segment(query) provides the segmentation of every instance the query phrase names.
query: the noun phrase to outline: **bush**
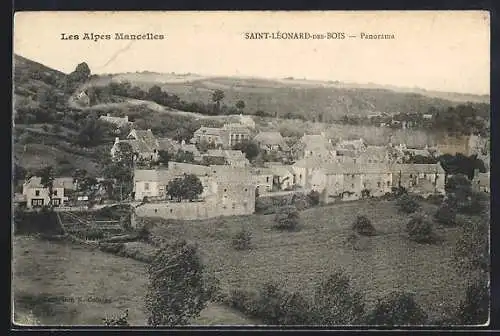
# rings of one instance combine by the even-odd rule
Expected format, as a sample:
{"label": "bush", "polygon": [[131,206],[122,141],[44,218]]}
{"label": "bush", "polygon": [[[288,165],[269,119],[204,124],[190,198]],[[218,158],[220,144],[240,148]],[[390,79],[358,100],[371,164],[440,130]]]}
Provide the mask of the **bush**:
{"label": "bush", "polygon": [[293,231],[298,229],[300,219],[300,215],[295,206],[287,206],[279,209],[275,216],[275,223],[274,228],[278,230],[282,230]]}
{"label": "bush", "polygon": [[257,198],[255,202],[255,211],[256,213],[269,214],[273,214],[276,212],[276,208],[273,203],[272,199],[268,198]]}
{"label": "bush", "polygon": [[426,199],[426,201],[432,204],[437,205],[441,205],[444,199],[444,196],[440,194],[431,194],[433,195],[429,195]]}
{"label": "bush", "polygon": [[416,302],[412,294],[403,292],[393,292],[383,299],[379,299],[374,309],[367,315],[367,323],[370,325],[405,326],[403,325],[421,325],[425,323],[427,319],[427,315]]}
{"label": "bush", "polygon": [[478,215],[488,210],[489,202],[489,197],[487,194],[479,192],[473,192],[467,202],[460,208],[461,212],[472,215]]}
{"label": "bush", "polygon": [[339,270],[329,276],[316,287],[314,298],[314,319],[316,324],[327,325],[348,325],[361,323],[365,312],[364,300],[362,294],[353,289],[350,283],[350,279],[345,274],[343,270]]}
{"label": "bush", "polygon": [[255,317],[259,317],[259,313],[256,306],[257,298],[257,293],[246,291],[238,288],[236,289],[232,289],[229,293],[228,297],[226,301],[229,306],[247,315]]}
{"label": "bush", "polygon": [[446,204],[442,204],[438,209],[435,214],[434,217],[437,222],[442,224],[446,226],[455,226],[456,224],[456,212],[450,205]]}
{"label": "bush", "polygon": [[320,193],[317,191],[313,190],[307,195],[310,205],[313,206],[317,206],[320,202]]}
{"label": "bush", "polygon": [[460,305],[458,313],[458,319],[460,324],[469,325],[478,325],[487,323],[489,314],[490,296],[489,286],[486,281],[482,280],[468,286],[465,300]]}
{"label": "bush", "polygon": [[248,230],[242,229],[242,230],[235,234],[232,239],[232,245],[234,249],[239,250],[246,250],[250,248],[252,234]]}
{"label": "bush", "polygon": [[352,228],[355,232],[361,235],[368,236],[374,236],[376,233],[376,231],[370,220],[365,216],[358,216],[355,221]]}
{"label": "bush", "polygon": [[433,229],[432,222],[426,218],[422,216],[416,216],[407,223],[408,240],[409,239],[418,243],[433,243],[437,242],[438,238]]}
{"label": "bush", "polygon": [[404,213],[410,214],[416,212],[420,207],[420,205],[415,198],[406,194],[403,194],[398,198],[397,202],[397,206],[398,206],[400,211]]}

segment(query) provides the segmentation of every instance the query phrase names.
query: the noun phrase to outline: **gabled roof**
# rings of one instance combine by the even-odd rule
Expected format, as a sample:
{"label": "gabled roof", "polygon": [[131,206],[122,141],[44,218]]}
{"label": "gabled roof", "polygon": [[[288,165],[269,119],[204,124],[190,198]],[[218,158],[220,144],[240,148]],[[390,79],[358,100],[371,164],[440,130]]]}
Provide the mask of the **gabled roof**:
{"label": "gabled roof", "polygon": [[382,163],[369,163],[357,164],[350,162],[345,163],[335,163],[324,165],[322,168],[326,175],[347,174],[382,174],[391,172],[388,164]]}
{"label": "gabled roof", "polygon": [[181,144],[180,147],[181,150],[192,153],[195,157],[198,156],[202,155],[201,154],[197,148],[194,144]]}
{"label": "gabled roof", "polygon": [[125,141],[136,140],[135,144],[134,142],[129,142],[135,152],[140,152],[138,153],[147,152],[152,152],[159,147],[158,141],[150,129],[146,130],[132,130]]}
{"label": "gabled roof", "polygon": [[269,168],[273,173],[273,175],[278,176],[285,176],[290,174],[293,175],[294,173],[293,168],[289,165],[273,165],[269,166]]}
{"label": "gabled roof", "polygon": [[203,126],[194,132],[195,135],[209,135],[220,136],[226,131],[221,128],[219,128],[207,127]]}
{"label": "gabled roof", "polygon": [[305,144],[304,145],[304,149],[313,151],[316,150],[321,150],[325,149],[331,151],[335,150],[333,146],[325,136],[321,135],[309,135],[305,134],[301,139],[301,143]]}
{"label": "gabled roof", "polygon": [[254,141],[266,145],[280,145],[284,144],[284,139],[280,133],[278,132],[261,132],[254,137]]}
{"label": "gabled roof", "polygon": [[437,173],[444,174],[445,172],[440,163],[435,163],[437,164],[395,164],[391,167],[393,172],[409,173]]}
{"label": "gabled roof", "polygon": [[[41,182],[41,177],[36,176],[32,176],[24,183],[23,187],[28,188],[44,188],[44,187]],[[65,188],[65,186],[71,179],[71,185],[73,182],[73,178],[71,177],[55,177],[53,183],[53,188]]]}
{"label": "gabled roof", "polygon": [[170,153],[174,153],[178,151],[179,148],[180,150],[180,144],[176,141],[172,139],[168,138],[159,138],[158,140],[159,150],[163,150],[168,152]]}
{"label": "gabled roof", "polygon": [[244,125],[239,123],[230,123],[228,124],[224,124],[223,126],[223,130],[225,130],[236,133],[250,133],[250,131],[247,126]]}

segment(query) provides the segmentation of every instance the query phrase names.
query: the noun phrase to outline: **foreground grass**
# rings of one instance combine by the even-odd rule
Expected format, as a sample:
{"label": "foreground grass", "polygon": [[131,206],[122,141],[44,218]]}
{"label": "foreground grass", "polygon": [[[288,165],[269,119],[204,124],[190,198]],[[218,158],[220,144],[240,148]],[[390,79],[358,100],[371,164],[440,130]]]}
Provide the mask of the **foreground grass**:
{"label": "foreground grass", "polygon": [[[306,210],[301,214],[304,222],[302,230],[297,232],[277,232],[272,229],[274,215],[258,215],[195,221],[187,223],[178,221],[155,229],[156,234],[169,237],[178,235],[197,242],[200,246],[207,264],[217,272],[224,290],[239,288],[256,289],[269,280],[275,280],[288,289],[303,291],[310,294],[314,284],[338,267],[343,267],[352,279],[352,284],[366,296],[368,308],[372,307],[377,298],[397,289],[415,292],[418,302],[429,314],[431,318],[445,317],[463,298],[466,281],[452,266],[452,255],[455,243],[459,236],[459,228],[437,228],[437,233],[445,239],[440,245],[420,245],[408,241],[404,236],[404,228],[409,216],[397,212],[394,202],[369,200],[352,202]],[[346,237],[352,232],[350,228],[357,215],[366,215],[372,222],[378,232],[377,236],[365,239],[363,250],[354,250],[343,245]],[[247,251],[235,251],[230,244],[232,235],[243,227],[248,228],[252,233],[252,248]],[[435,211],[435,206],[424,203],[424,211],[430,214]]]}
{"label": "foreground grass", "polygon": [[[146,317],[143,307],[147,279],[144,263],[97,251],[92,251],[69,244],[44,241],[28,236],[15,236],[13,242],[13,269],[14,321],[21,324],[60,325],[103,325],[102,318],[108,315],[120,314],[125,309],[129,309],[129,321],[131,325],[146,325]],[[210,304],[193,323],[197,325],[255,324],[238,313],[215,304]]]}

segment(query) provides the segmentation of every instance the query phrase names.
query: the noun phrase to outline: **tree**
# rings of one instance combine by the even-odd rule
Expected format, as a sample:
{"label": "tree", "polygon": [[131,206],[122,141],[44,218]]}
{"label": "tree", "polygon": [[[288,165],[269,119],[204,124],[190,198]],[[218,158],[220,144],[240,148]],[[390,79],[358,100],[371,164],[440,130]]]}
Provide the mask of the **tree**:
{"label": "tree", "polygon": [[149,282],[146,297],[146,308],[148,316],[148,324],[152,326],[175,326],[188,324],[194,318],[198,316],[215,293],[215,289],[207,278],[205,269],[203,265],[196,246],[189,244],[185,240],[181,240],[166,244],[161,247],[148,267]]}
{"label": "tree", "polygon": [[15,163],[13,173],[14,181],[21,181],[25,179],[27,175],[27,172],[25,168]]}
{"label": "tree", "polygon": [[471,217],[463,223],[461,235],[456,244],[454,255],[454,259],[457,267],[461,272],[489,272],[490,268],[489,236],[490,224],[490,217],[485,213],[484,215]]}
{"label": "tree", "polygon": [[41,178],[41,183],[44,188],[48,188],[49,198],[49,205],[52,206],[53,190],[53,184],[55,177],[54,170],[52,166],[46,166],[38,171],[37,175]]}
{"label": "tree", "polygon": [[251,161],[256,158],[259,154],[260,150],[259,145],[252,141],[244,141],[242,142],[237,143],[231,148],[234,150],[239,150],[245,153],[245,157],[250,161]]}
{"label": "tree", "polygon": [[194,160],[194,155],[192,152],[181,150],[179,149],[174,158],[173,161],[178,162],[188,163],[192,163],[196,160]]}
{"label": "tree", "polygon": [[443,203],[438,209],[435,214],[434,217],[437,222],[442,224],[446,226],[455,226],[456,224],[456,211],[453,207],[446,203]]}
{"label": "tree", "polygon": [[300,216],[295,206],[286,206],[281,208],[277,211],[274,219],[275,223],[274,228],[281,230],[285,230],[292,231],[297,229],[300,223]]}
{"label": "tree", "polygon": [[372,236],[376,234],[376,231],[370,220],[365,216],[358,216],[355,221],[352,228],[355,232],[361,235],[368,236]]}
{"label": "tree", "polygon": [[433,243],[437,241],[437,237],[432,226],[432,222],[423,216],[414,216],[407,224],[407,230],[409,239],[418,243]]}
{"label": "tree", "polygon": [[413,294],[396,291],[391,293],[383,299],[379,299],[374,309],[367,315],[367,324],[372,325],[402,326],[409,325],[421,325],[425,323],[427,319],[427,315],[416,302]]}
{"label": "tree", "polygon": [[242,229],[233,236],[232,241],[232,246],[237,250],[246,250],[250,248],[251,239],[252,235],[251,232],[245,229]]}
{"label": "tree", "polygon": [[467,287],[465,300],[461,302],[458,312],[458,319],[460,324],[469,325],[482,325],[487,323],[489,315],[490,299],[490,289],[486,279],[482,279],[471,284]]}
{"label": "tree", "polygon": [[397,199],[397,204],[401,212],[409,214],[416,212],[420,207],[420,205],[415,198],[407,194],[404,194]]}
{"label": "tree", "polygon": [[221,89],[216,89],[212,94],[212,100],[216,105],[216,111],[219,112],[220,112],[220,104],[223,99],[224,99],[225,95],[224,91],[220,90]]}
{"label": "tree", "polygon": [[237,104],[235,105],[237,109],[241,112],[245,107],[245,102],[243,100],[239,100],[235,103]]}
{"label": "tree", "polygon": [[192,174],[189,174],[184,176],[182,183],[184,193],[184,197],[190,201],[191,201],[199,196],[203,191],[203,186],[200,180],[196,175]]}
{"label": "tree", "polygon": [[314,308],[316,325],[349,325],[361,323],[365,309],[363,296],[352,288],[350,284],[350,279],[345,274],[344,270],[340,269],[330,275],[316,287],[314,298]]}
{"label": "tree", "polygon": [[320,202],[320,194],[318,191],[312,190],[313,191],[309,192],[307,196],[310,205],[315,206],[319,204]]}
{"label": "tree", "polygon": [[181,178],[180,177],[176,178],[168,183],[167,188],[167,194],[171,199],[175,199],[179,202],[183,199],[187,199],[190,201],[194,200],[199,195],[203,192],[203,186],[200,180],[196,175],[192,174],[188,174]]}
{"label": "tree", "polygon": [[158,151],[159,163],[160,163],[168,167],[168,164],[171,159],[171,157],[170,153],[164,150],[160,150]]}
{"label": "tree", "polygon": [[175,178],[175,179],[169,182],[166,189],[167,189],[166,194],[172,199],[176,199],[180,203],[184,195],[183,186],[183,179],[181,178]]}

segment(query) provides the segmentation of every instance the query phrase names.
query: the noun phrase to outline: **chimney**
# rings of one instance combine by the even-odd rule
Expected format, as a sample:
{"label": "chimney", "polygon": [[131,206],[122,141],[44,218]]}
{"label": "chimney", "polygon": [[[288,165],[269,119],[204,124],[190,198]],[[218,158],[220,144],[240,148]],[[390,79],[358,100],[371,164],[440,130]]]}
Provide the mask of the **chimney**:
{"label": "chimney", "polygon": [[119,137],[115,137],[115,143],[119,143],[120,142]]}

